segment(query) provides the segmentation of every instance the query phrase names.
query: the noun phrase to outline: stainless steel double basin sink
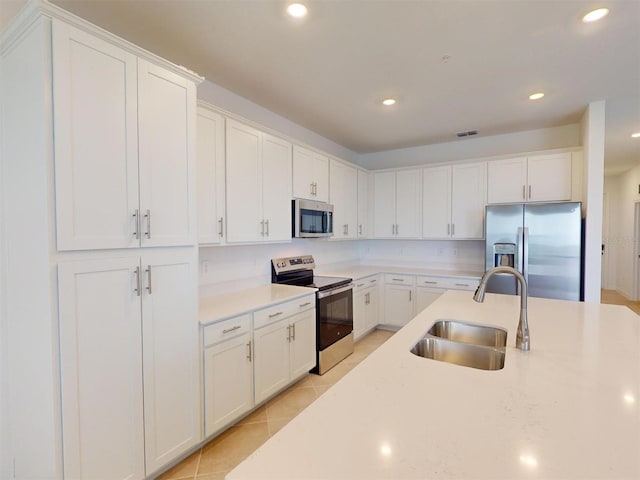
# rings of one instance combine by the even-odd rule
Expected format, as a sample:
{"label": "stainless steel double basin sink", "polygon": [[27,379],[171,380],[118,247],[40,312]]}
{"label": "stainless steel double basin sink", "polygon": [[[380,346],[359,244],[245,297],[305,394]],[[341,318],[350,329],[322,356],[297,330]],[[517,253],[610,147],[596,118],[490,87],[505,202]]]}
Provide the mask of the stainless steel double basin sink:
{"label": "stainless steel double basin sink", "polygon": [[448,319],[437,320],[423,338],[416,343],[410,351],[415,355],[425,358],[483,370],[498,370],[504,368],[507,331],[500,328],[474,324]]}

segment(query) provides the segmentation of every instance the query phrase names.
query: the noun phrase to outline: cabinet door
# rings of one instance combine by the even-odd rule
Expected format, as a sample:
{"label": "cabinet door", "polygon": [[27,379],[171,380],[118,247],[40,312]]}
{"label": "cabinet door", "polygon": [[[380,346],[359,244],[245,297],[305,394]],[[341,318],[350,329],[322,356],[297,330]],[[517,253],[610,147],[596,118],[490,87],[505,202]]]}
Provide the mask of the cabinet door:
{"label": "cabinet door", "polygon": [[260,403],[274,394],[285,386],[289,380],[289,330],[287,320],[283,320],[254,331],[254,373],[255,395],[255,405]]}
{"label": "cabinet door", "polygon": [[253,365],[251,361],[251,333],[246,334],[205,349],[204,354],[204,390],[205,436],[207,437],[219,431],[230,424],[253,407]]}
{"label": "cabinet door", "polygon": [[391,238],[395,236],[395,227],[396,221],[395,217],[396,205],[396,197],[395,182],[396,176],[395,172],[385,172],[381,173],[374,173],[374,236],[377,238]]}
{"label": "cabinet door", "polygon": [[225,199],[225,174],[224,117],[204,107],[198,107],[197,130],[197,204],[198,244],[220,244],[224,241]]}
{"label": "cabinet door", "polygon": [[357,175],[357,220],[358,224],[357,229],[358,229],[357,236],[360,238],[368,238],[369,234],[369,218],[368,220],[369,212],[369,173],[362,170],[358,170]]}
{"label": "cabinet door", "polygon": [[144,438],[141,315],[140,300],[135,291],[137,258],[62,263],[58,267],[60,326],[60,352],[64,469],[66,478],[121,479],[141,479],[145,477],[144,462]]}
{"label": "cabinet door", "polygon": [[422,191],[423,199],[423,210],[422,233],[423,238],[432,239],[445,239],[450,237],[451,233],[451,167],[445,166],[446,167],[426,168],[423,171],[423,187]]}
{"label": "cabinet door", "polygon": [[53,63],[53,110],[56,199],[57,244],[58,250],[70,250],[132,247],[139,244],[135,214],[139,204],[138,197],[137,86],[137,70],[136,57],[119,48],[54,19],[52,33]]}
{"label": "cabinet door", "polygon": [[385,285],[385,324],[397,326],[401,327],[407,324],[413,317],[413,287],[397,285]]}
{"label": "cabinet door", "polygon": [[263,220],[265,221],[264,240],[271,241],[285,241],[291,239],[291,233],[292,167],[292,147],[290,143],[279,138],[263,134],[261,167],[262,173],[262,190]]}
{"label": "cabinet door", "polygon": [[378,325],[379,311],[379,291],[377,286],[368,288],[368,302],[366,306],[365,327],[367,331],[373,329]]}
{"label": "cabinet door", "polygon": [[557,154],[534,156],[528,158],[528,201],[534,202],[543,201],[556,201],[571,200],[572,187],[572,176],[571,153],[561,153]]}
{"label": "cabinet door", "polygon": [[314,152],[294,144],[293,149],[293,196],[297,198],[303,198],[313,200],[318,199],[314,194],[315,190],[314,183],[316,183],[314,175]]}
{"label": "cabinet door", "polygon": [[314,308],[293,316],[288,320],[291,326],[290,335],[290,379],[293,380],[307,373],[316,366],[316,312]]}
{"label": "cabinet door", "polygon": [[363,288],[364,284],[357,283],[353,295],[353,320],[354,324],[353,329],[354,339],[357,340],[363,335],[367,328],[366,316],[367,310],[367,290]]}
{"label": "cabinet door", "polygon": [[196,135],[196,90],[193,82],[139,58],[138,63],[138,120],[141,224],[142,246],[165,246],[192,245],[196,243],[195,145]]}
{"label": "cabinet door", "polygon": [[262,180],[260,176],[260,157],[261,133],[257,130],[232,120],[226,120],[226,146],[227,150],[226,165],[226,177],[227,197],[226,201],[227,213],[227,242],[240,242],[261,241],[263,232],[262,225],[261,204],[262,200],[261,195]]}
{"label": "cabinet door", "polygon": [[502,160],[489,161],[487,165],[487,201],[489,204],[502,203],[517,203],[526,201],[527,179],[527,159],[524,157]]}
{"label": "cabinet door", "polygon": [[198,340],[197,258],[195,248],[186,251],[149,253],[142,256],[142,288],[144,395],[146,468],[148,473],[153,472],[193,446],[201,440],[200,396]]}
{"label": "cabinet door", "polygon": [[416,296],[416,314],[420,313],[438,298],[447,290],[443,289],[433,288],[427,287],[417,287]]}
{"label": "cabinet door", "polygon": [[484,215],[486,191],[486,171],[485,163],[456,165],[452,167],[451,234],[453,239],[484,239]]}
{"label": "cabinet door", "polygon": [[396,238],[418,238],[422,235],[421,221],[422,217],[421,212],[421,189],[422,185],[421,174],[421,170],[405,170],[396,173]]}
{"label": "cabinet door", "polygon": [[315,186],[315,192],[313,199],[324,202],[329,202],[329,159],[319,154],[314,154],[313,171]]}
{"label": "cabinet door", "polygon": [[330,201],[334,206],[334,239],[347,239],[356,238],[357,234],[357,170],[353,168],[333,160],[330,163]]}

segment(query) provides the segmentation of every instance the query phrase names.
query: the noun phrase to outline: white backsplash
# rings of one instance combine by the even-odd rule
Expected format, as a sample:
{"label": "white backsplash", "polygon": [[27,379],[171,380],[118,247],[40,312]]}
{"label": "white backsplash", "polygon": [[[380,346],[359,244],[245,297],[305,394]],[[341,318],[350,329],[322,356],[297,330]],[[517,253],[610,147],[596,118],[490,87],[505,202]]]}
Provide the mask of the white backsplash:
{"label": "white backsplash", "polygon": [[378,265],[392,265],[408,267],[479,272],[484,271],[484,241],[417,241],[387,240],[334,241],[325,239],[293,239],[291,243],[282,244],[242,245],[200,248],[200,296],[207,296],[264,284],[271,282],[271,259],[306,254],[313,254],[317,267],[323,270],[330,270],[332,266],[361,264]]}

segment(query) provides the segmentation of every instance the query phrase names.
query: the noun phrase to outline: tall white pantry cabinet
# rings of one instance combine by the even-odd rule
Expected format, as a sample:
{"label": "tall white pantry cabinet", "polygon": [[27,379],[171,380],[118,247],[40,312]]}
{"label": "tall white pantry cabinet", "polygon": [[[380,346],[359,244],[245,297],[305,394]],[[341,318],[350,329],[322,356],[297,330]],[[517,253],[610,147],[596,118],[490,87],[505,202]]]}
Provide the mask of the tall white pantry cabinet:
{"label": "tall white pantry cabinet", "polygon": [[3,371],[3,444],[2,473],[17,478],[52,478],[135,479],[148,477],[201,441],[197,300],[197,273],[195,171],[196,85],[202,79],[45,2],[30,2],[0,37],[2,140],[2,297]]}

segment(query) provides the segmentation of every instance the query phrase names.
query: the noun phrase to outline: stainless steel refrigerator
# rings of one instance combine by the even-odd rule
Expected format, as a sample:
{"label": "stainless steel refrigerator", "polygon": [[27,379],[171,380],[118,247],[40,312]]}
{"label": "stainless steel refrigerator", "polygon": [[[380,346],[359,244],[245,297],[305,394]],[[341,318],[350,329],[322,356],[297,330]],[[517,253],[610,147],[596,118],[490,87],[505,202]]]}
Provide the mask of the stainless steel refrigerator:
{"label": "stainless steel refrigerator", "polygon": [[[581,300],[582,281],[582,221],[580,203],[558,203],[554,204],[530,204],[494,205],[486,207],[485,228],[486,242],[485,261],[487,270],[497,265],[505,265],[515,267],[524,275],[528,285],[528,295],[535,297],[572,300]],[[487,292],[511,294],[517,293],[518,287],[515,277],[506,273],[492,276],[487,287]]]}

